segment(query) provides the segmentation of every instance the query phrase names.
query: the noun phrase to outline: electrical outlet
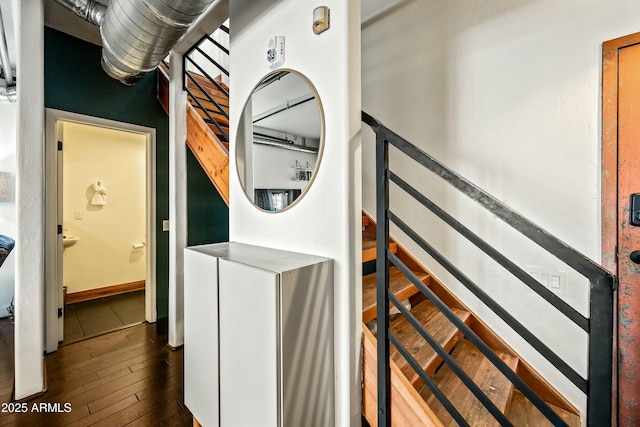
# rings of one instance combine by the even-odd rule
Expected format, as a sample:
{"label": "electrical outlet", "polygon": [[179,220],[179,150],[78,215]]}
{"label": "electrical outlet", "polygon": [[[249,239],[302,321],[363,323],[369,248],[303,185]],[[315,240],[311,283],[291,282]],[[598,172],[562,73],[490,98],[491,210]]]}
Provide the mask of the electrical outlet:
{"label": "electrical outlet", "polygon": [[566,273],[565,271],[542,267],[535,267],[529,266],[525,269],[531,276],[543,285],[558,295],[564,295],[566,292]]}

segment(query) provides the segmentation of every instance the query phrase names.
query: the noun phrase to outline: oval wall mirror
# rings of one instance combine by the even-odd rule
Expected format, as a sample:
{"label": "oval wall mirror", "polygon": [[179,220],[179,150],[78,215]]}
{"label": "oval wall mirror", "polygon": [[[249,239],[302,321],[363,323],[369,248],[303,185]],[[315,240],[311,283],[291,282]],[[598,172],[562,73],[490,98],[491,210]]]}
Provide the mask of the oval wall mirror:
{"label": "oval wall mirror", "polygon": [[239,124],[236,141],[236,161],[239,180],[249,200],[259,209],[270,212],[276,212],[290,207],[302,199],[312,183],[319,165],[324,141],[324,116],[321,104],[315,88],[307,78],[296,71],[279,69],[266,75],[254,88],[244,107]]}

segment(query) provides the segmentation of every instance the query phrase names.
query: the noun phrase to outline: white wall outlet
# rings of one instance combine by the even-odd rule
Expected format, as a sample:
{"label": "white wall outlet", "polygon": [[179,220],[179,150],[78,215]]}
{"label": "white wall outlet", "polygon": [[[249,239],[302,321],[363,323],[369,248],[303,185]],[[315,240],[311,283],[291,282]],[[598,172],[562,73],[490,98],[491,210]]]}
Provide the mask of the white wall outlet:
{"label": "white wall outlet", "polygon": [[170,223],[169,220],[163,220],[162,223],[162,231],[169,231],[170,227]]}
{"label": "white wall outlet", "polygon": [[85,211],[82,209],[75,209],[74,212],[74,219],[79,220],[83,219],[84,217]]}

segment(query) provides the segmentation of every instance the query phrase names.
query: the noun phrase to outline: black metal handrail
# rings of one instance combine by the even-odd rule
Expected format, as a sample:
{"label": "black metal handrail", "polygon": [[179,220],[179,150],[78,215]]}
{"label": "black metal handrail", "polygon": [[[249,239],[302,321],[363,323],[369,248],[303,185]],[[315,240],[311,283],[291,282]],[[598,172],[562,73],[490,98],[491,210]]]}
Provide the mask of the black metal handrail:
{"label": "black metal handrail", "polygon": [[[192,72],[188,71],[187,64],[194,66],[202,76],[227,98],[229,97],[228,91],[223,87],[221,83],[214,78],[205,70],[205,66],[197,61],[192,54],[197,53],[222,74],[229,76],[229,72],[226,68],[213,58],[210,52],[215,51],[221,52],[228,57],[229,49],[209,35],[205,35],[183,55],[183,89],[187,92],[190,99],[196,104],[194,107],[202,111],[206,117],[205,121],[209,124],[214,126],[218,130],[220,139],[224,142],[229,142],[229,137],[227,131],[224,127],[213,115],[212,111],[228,120],[229,116],[226,110],[214,99],[193,74]],[[213,111],[203,105],[202,96],[208,102],[213,105]],[[198,89],[199,93],[196,93],[189,88],[188,82],[192,82]],[[221,31],[229,34],[229,29],[223,25],[216,31]]]}
{"label": "black metal handrail", "polygon": [[[389,302],[393,303],[487,409],[503,425],[511,425],[491,402],[463,372],[412,315],[389,290],[389,267],[392,262],[496,367],[554,425],[566,425],[564,421],[462,321],[397,257],[389,251],[389,223],[393,223],[495,313],[587,396],[587,425],[592,426],[609,425],[611,418],[613,319],[613,293],[616,281],[612,275],[588,258],[517,213],[486,192],[442,164],[383,125],[364,111],[361,119],[376,132],[377,238],[377,253],[378,383],[378,426],[391,426],[390,395],[389,342],[390,340],[456,421],[464,426],[460,415],[442,393],[435,393],[433,381],[425,381],[426,375],[389,329]],[[487,294],[451,262],[407,225],[389,206],[389,181],[419,202],[439,218],[535,292],[589,335],[588,375],[585,379]],[[591,296],[589,318],[585,317],[534,279],[522,269],[390,170],[388,163],[389,143],[439,177],[589,280]]]}

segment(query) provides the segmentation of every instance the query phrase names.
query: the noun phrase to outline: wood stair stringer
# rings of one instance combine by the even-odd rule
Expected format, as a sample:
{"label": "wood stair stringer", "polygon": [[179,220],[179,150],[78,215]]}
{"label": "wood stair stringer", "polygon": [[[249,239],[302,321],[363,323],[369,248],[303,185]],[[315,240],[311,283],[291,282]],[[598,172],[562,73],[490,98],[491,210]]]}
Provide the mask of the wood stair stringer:
{"label": "wood stair stringer", "polygon": [[[207,124],[200,112],[189,103],[186,104],[186,143],[192,152],[227,206],[229,205],[229,159],[228,144],[220,140],[220,133],[214,125]],[[157,96],[162,107],[169,115],[169,70],[165,64],[161,64],[158,68],[157,79]],[[228,134],[228,120],[216,112],[218,118],[223,119],[223,130],[225,127],[224,120],[226,120],[226,130]],[[201,81],[201,87],[215,87],[209,82]],[[228,99],[219,101],[228,109]],[[222,83],[223,88],[228,91],[228,87]],[[204,77],[198,75],[197,79]],[[218,91],[220,96],[224,95]],[[214,93],[212,96],[219,96]],[[193,85],[197,91],[197,86]]]}
{"label": "wood stair stringer", "polygon": [[186,140],[187,144],[227,205],[229,205],[229,157],[228,150],[205,123],[200,118],[191,105],[187,105],[187,135]]}
{"label": "wood stair stringer", "polygon": [[[442,423],[402,373],[395,363],[391,360],[390,364],[391,374],[391,425],[396,426],[406,426],[443,427]],[[376,345],[376,339],[363,322],[363,389],[362,394],[363,414],[371,427],[377,427],[377,415],[378,411],[377,404]]]}

